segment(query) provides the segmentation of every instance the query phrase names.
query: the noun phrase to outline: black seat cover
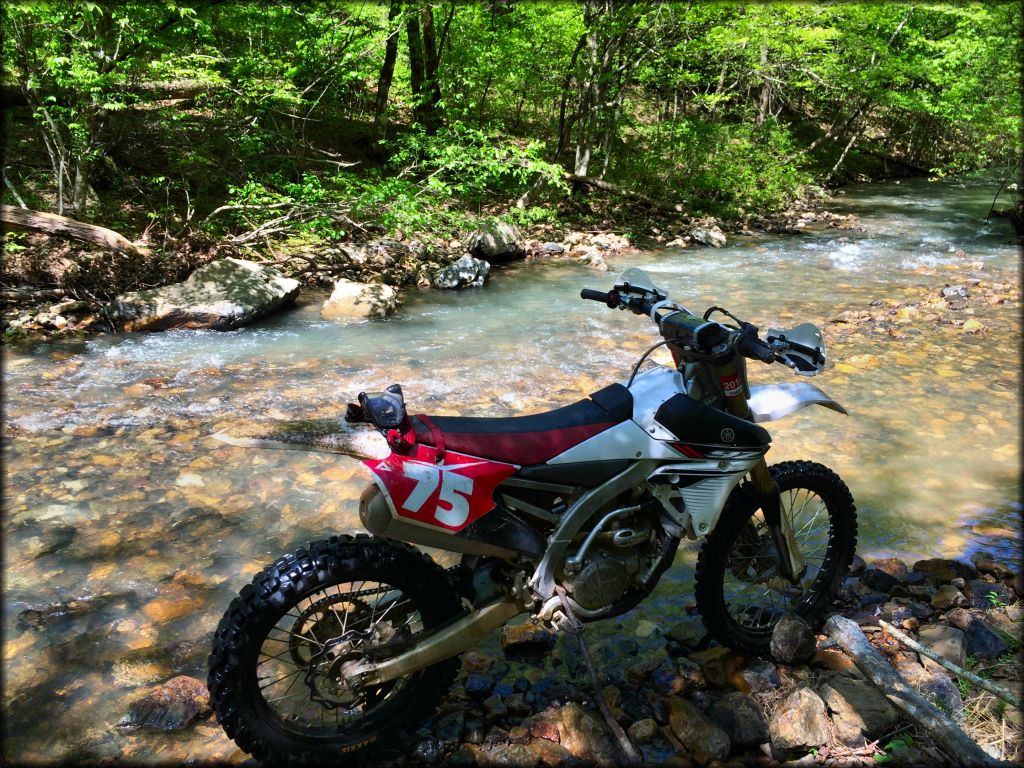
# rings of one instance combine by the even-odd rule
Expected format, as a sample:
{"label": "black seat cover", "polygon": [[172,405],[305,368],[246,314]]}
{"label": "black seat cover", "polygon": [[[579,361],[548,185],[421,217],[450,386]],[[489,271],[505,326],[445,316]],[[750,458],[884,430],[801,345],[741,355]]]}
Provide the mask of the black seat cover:
{"label": "black seat cover", "polygon": [[[542,463],[575,445],[631,417],[632,411],[632,395],[622,384],[613,384],[593,394],[590,398],[547,412],[525,416],[492,418],[429,416],[431,420],[443,434],[446,449],[521,465]],[[417,416],[410,419],[418,441],[428,445],[435,444],[431,431]]]}

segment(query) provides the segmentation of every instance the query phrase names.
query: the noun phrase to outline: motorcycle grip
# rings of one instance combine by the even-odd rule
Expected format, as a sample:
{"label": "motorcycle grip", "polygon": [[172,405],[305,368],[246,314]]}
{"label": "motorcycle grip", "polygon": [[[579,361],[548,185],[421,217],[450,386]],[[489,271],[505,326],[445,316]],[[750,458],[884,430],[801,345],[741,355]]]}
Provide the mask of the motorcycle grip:
{"label": "motorcycle grip", "polygon": [[580,295],[582,299],[597,301],[605,304],[610,308],[614,308],[618,306],[619,298],[617,291],[613,291],[604,292],[593,289],[585,288],[581,290]]}

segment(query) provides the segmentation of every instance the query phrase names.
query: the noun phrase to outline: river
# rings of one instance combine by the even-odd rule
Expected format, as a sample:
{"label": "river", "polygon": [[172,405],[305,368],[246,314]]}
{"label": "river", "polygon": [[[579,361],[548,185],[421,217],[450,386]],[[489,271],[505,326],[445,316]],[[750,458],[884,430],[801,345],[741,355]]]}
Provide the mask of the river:
{"label": "river", "polygon": [[[985,176],[849,186],[828,205],[860,217],[860,230],[817,229],[801,235],[735,236],[724,250],[665,248],[612,258],[610,275],[564,262],[531,262],[495,270],[487,287],[456,292],[410,291],[395,318],[353,327],[319,320],[320,295],[307,291],[296,308],[252,327],[229,332],[183,331],[4,347],[3,671],[4,757],[43,762],[82,757],[160,761],[243,758],[212,720],[176,734],[118,729],[115,725],[141,691],[178,673],[203,678],[211,633],[232,596],[263,564],[309,540],[357,528],[357,498],[368,476],[354,460],[325,454],[242,450],[208,438],[238,419],[338,416],[359,391],[401,381],[411,410],[442,414],[511,415],[557,407],[624,377],[654,337],[649,321],[579,300],[580,287],[608,288],[617,270],[638,265],[691,310],[718,304],[764,328],[812,321],[824,327],[834,365],[813,381],[849,409],[849,416],[814,407],[770,426],[774,437],[769,461],[814,458],[839,471],[854,492],[860,520],[859,553],[866,558],[968,557],[987,549],[1016,566],[1022,507],[1019,494],[1019,308],[1002,304],[972,304],[971,313],[987,330],[972,336],[955,326],[911,322],[895,333],[826,322],[844,312],[868,310],[873,300],[895,305],[967,275],[986,284],[1019,284],[1018,252],[1006,220],[984,221],[996,182]],[[688,543],[650,601],[623,618],[625,626],[660,617],[689,603],[696,546]],[[750,365],[753,383],[792,380],[785,368]]]}

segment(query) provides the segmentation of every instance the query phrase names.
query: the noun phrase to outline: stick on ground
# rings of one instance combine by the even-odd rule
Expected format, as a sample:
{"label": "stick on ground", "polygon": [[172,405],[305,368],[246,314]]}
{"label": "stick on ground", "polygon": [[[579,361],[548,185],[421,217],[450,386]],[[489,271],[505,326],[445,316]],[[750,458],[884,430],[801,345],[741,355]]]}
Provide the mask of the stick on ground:
{"label": "stick on ground", "polygon": [[994,766],[1001,764],[982,749],[948,716],[939,710],[908,684],[874,648],[856,623],[850,619],[834,614],[826,624],[826,631],[846,653],[850,655],[858,668],[886,697],[889,702],[920,727],[925,730],[955,763],[971,765]]}
{"label": "stick on ground", "polygon": [[916,641],[884,620],[879,620],[879,625],[901,642],[913,650],[931,659],[952,673],[989,692],[1019,710],[1024,710],[1024,702],[994,683],[956,665],[930,649]]}

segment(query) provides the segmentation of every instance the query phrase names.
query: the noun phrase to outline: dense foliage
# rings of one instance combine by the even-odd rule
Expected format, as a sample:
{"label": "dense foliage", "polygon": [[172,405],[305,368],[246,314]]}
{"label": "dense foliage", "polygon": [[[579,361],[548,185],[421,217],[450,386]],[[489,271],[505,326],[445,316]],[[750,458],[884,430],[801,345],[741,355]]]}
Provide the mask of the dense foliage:
{"label": "dense foliage", "polygon": [[558,204],[580,200],[589,189],[567,182],[565,173],[599,179],[694,210],[736,216],[779,208],[811,183],[832,184],[863,175],[942,173],[1019,162],[1021,151],[1020,57],[1021,13],[1017,4],[654,4],[607,0],[544,3],[498,0],[471,3],[412,0],[240,4],[211,0],[184,2],[49,0],[6,3],[3,21],[4,100],[7,135],[4,200],[137,232],[144,216],[165,232],[248,233],[250,244],[303,232],[312,237],[346,238],[367,222],[383,228],[457,233],[474,216],[500,213],[531,221],[557,215]]}

